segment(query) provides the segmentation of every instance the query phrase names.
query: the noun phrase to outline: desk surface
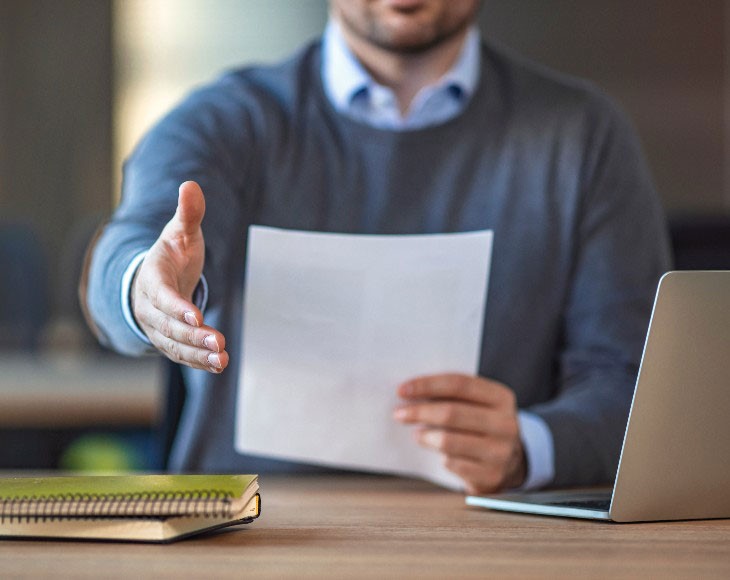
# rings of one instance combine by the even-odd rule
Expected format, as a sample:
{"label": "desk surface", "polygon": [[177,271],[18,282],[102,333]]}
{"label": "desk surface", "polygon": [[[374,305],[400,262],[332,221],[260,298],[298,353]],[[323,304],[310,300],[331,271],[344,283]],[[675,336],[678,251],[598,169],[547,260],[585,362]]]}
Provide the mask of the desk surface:
{"label": "desk surface", "polygon": [[730,578],[730,520],[648,524],[616,524],[501,513],[465,507],[462,496],[420,482],[375,476],[334,476],[330,477],[262,477],[262,517],[252,524],[167,545],[30,541],[0,541],[0,574],[7,578],[173,578],[314,577],[337,578],[362,577],[391,578],[547,577],[674,578]]}
{"label": "desk surface", "polygon": [[0,353],[0,428],[19,427],[84,427],[95,425],[150,426],[158,417],[161,380],[161,364],[155,358],[135,359],[108,356],[50,355],[33,355]]}

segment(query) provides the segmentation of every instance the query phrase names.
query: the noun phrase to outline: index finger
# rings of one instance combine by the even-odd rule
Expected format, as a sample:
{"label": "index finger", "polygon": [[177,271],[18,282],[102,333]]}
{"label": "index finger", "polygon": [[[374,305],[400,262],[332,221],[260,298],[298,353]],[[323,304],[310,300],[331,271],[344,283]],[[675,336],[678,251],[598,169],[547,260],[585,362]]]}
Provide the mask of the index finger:
{"label": "index finger", "polygon": [[469,401],[489,406],[497,406],[510,402],[513,398],[512,390],[500,383],[480,377],[455,373],[445,373],[447,374],[430,375],[415,378],[402,384],[398,388],[398,395],[403,398],[410,399],[452,399]]}

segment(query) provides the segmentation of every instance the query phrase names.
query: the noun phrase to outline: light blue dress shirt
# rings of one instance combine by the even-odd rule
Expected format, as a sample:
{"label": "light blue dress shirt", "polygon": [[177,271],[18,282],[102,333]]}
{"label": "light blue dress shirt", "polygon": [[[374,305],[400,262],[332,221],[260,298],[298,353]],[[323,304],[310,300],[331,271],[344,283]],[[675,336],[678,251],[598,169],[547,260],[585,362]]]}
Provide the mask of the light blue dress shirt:
{"label": "light blue dress shirt", "polygon": [[341,113],[367,124],[384,129],[401,130],[416,129],[444,122],[459,114],[473,94],[479,81],[480,59],[480,44],[478,31],[474,28],[469,30],[459,57],[450,70],[434,84],[422,88],[413,98],[406,116],[402,116],[394,92],[389,88],[379,84],[368,74],[349,48],[336,21],[329,21],[323,37],[322,76],[325,92],[335,108]]}
{"label": "light blue dress shirt", "polygon": [[[479,31],[475,28],[470,29],[455,64],[436,83],[422,88],[414,97],[405,116],[401,114],[394,92],[389,88],[379,84],[370,76],[349,48],[336,21],[331,20],[326,27],[323,37],[322,62],[321,74],[325,93],[337,111],[363,123],[387,130],[407,131],[445,122],[462,112],[474,92],[479,81],[481,52]],[[537,415],[521,410],[518,416],[520,430],[528,464],[528,473],[522,489],[539,488],[551,482],[554,476],[554,445],[552,435],[546,423]],[[121,292],[122,308],[128,323],[141,340],[150,343],[135,322],[131,312],[129,298],[132,276],[144,257],[144,253],[134,257],[123,278]],[[207,283],[203,277],[197,305],[204,309],[207,297]]]}

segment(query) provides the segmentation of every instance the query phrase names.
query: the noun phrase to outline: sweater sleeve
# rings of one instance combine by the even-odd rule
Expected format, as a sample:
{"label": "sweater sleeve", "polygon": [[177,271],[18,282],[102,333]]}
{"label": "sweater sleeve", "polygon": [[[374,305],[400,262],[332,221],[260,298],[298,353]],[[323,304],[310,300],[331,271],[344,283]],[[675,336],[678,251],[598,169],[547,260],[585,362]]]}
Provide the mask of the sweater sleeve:
{"label": "sweater sleeve", "polygon": [[199,183],[206,197],[206,215],[203,222],[207,264],[211,245],[219,252],[231,244],[219,242],[229,236],[241,209],[240,184],[246,173],[244,142],[247,136],[245,120],[235,86],[224,78],[215,85],[193,93],[147,133],[125,164],[121,203],[96,244],[91,259],[87,302],[90,314],[98,328],[101,342],[120,353],[135,356],[154,353],[155,349],[136,332],[129,323],[121,297],[125,276],[135,257],[149,249],[176,210],[179,185],[188,179]]}
{"label": "sweater sleeve", "polygon": [[573,264],[567,298],[562,317],[560,348],[557,358],[557,397],[530,409],[547,423],[554,439],[555,476],[552,485],[582,485],[611,482],[615,474],[657,283],[662,274],[670,268],[668,238],[664,216],[636,135],[626,117],[612,105],[604,103],[583,158],[581,204],[576,227]]}

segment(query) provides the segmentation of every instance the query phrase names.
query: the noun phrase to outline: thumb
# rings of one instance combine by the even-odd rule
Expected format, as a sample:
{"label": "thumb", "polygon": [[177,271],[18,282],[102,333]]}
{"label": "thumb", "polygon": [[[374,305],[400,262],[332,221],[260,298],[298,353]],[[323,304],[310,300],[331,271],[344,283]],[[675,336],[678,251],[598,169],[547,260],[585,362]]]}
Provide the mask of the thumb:
{"label": "thumb", "polygon": [[187,236],[196,234],[201,225],[205,212],[205,201],[203,192],[199,185],[193,181],[186,181],[180,185],[179,189],[178,206],[173,220],[180,233]]}

